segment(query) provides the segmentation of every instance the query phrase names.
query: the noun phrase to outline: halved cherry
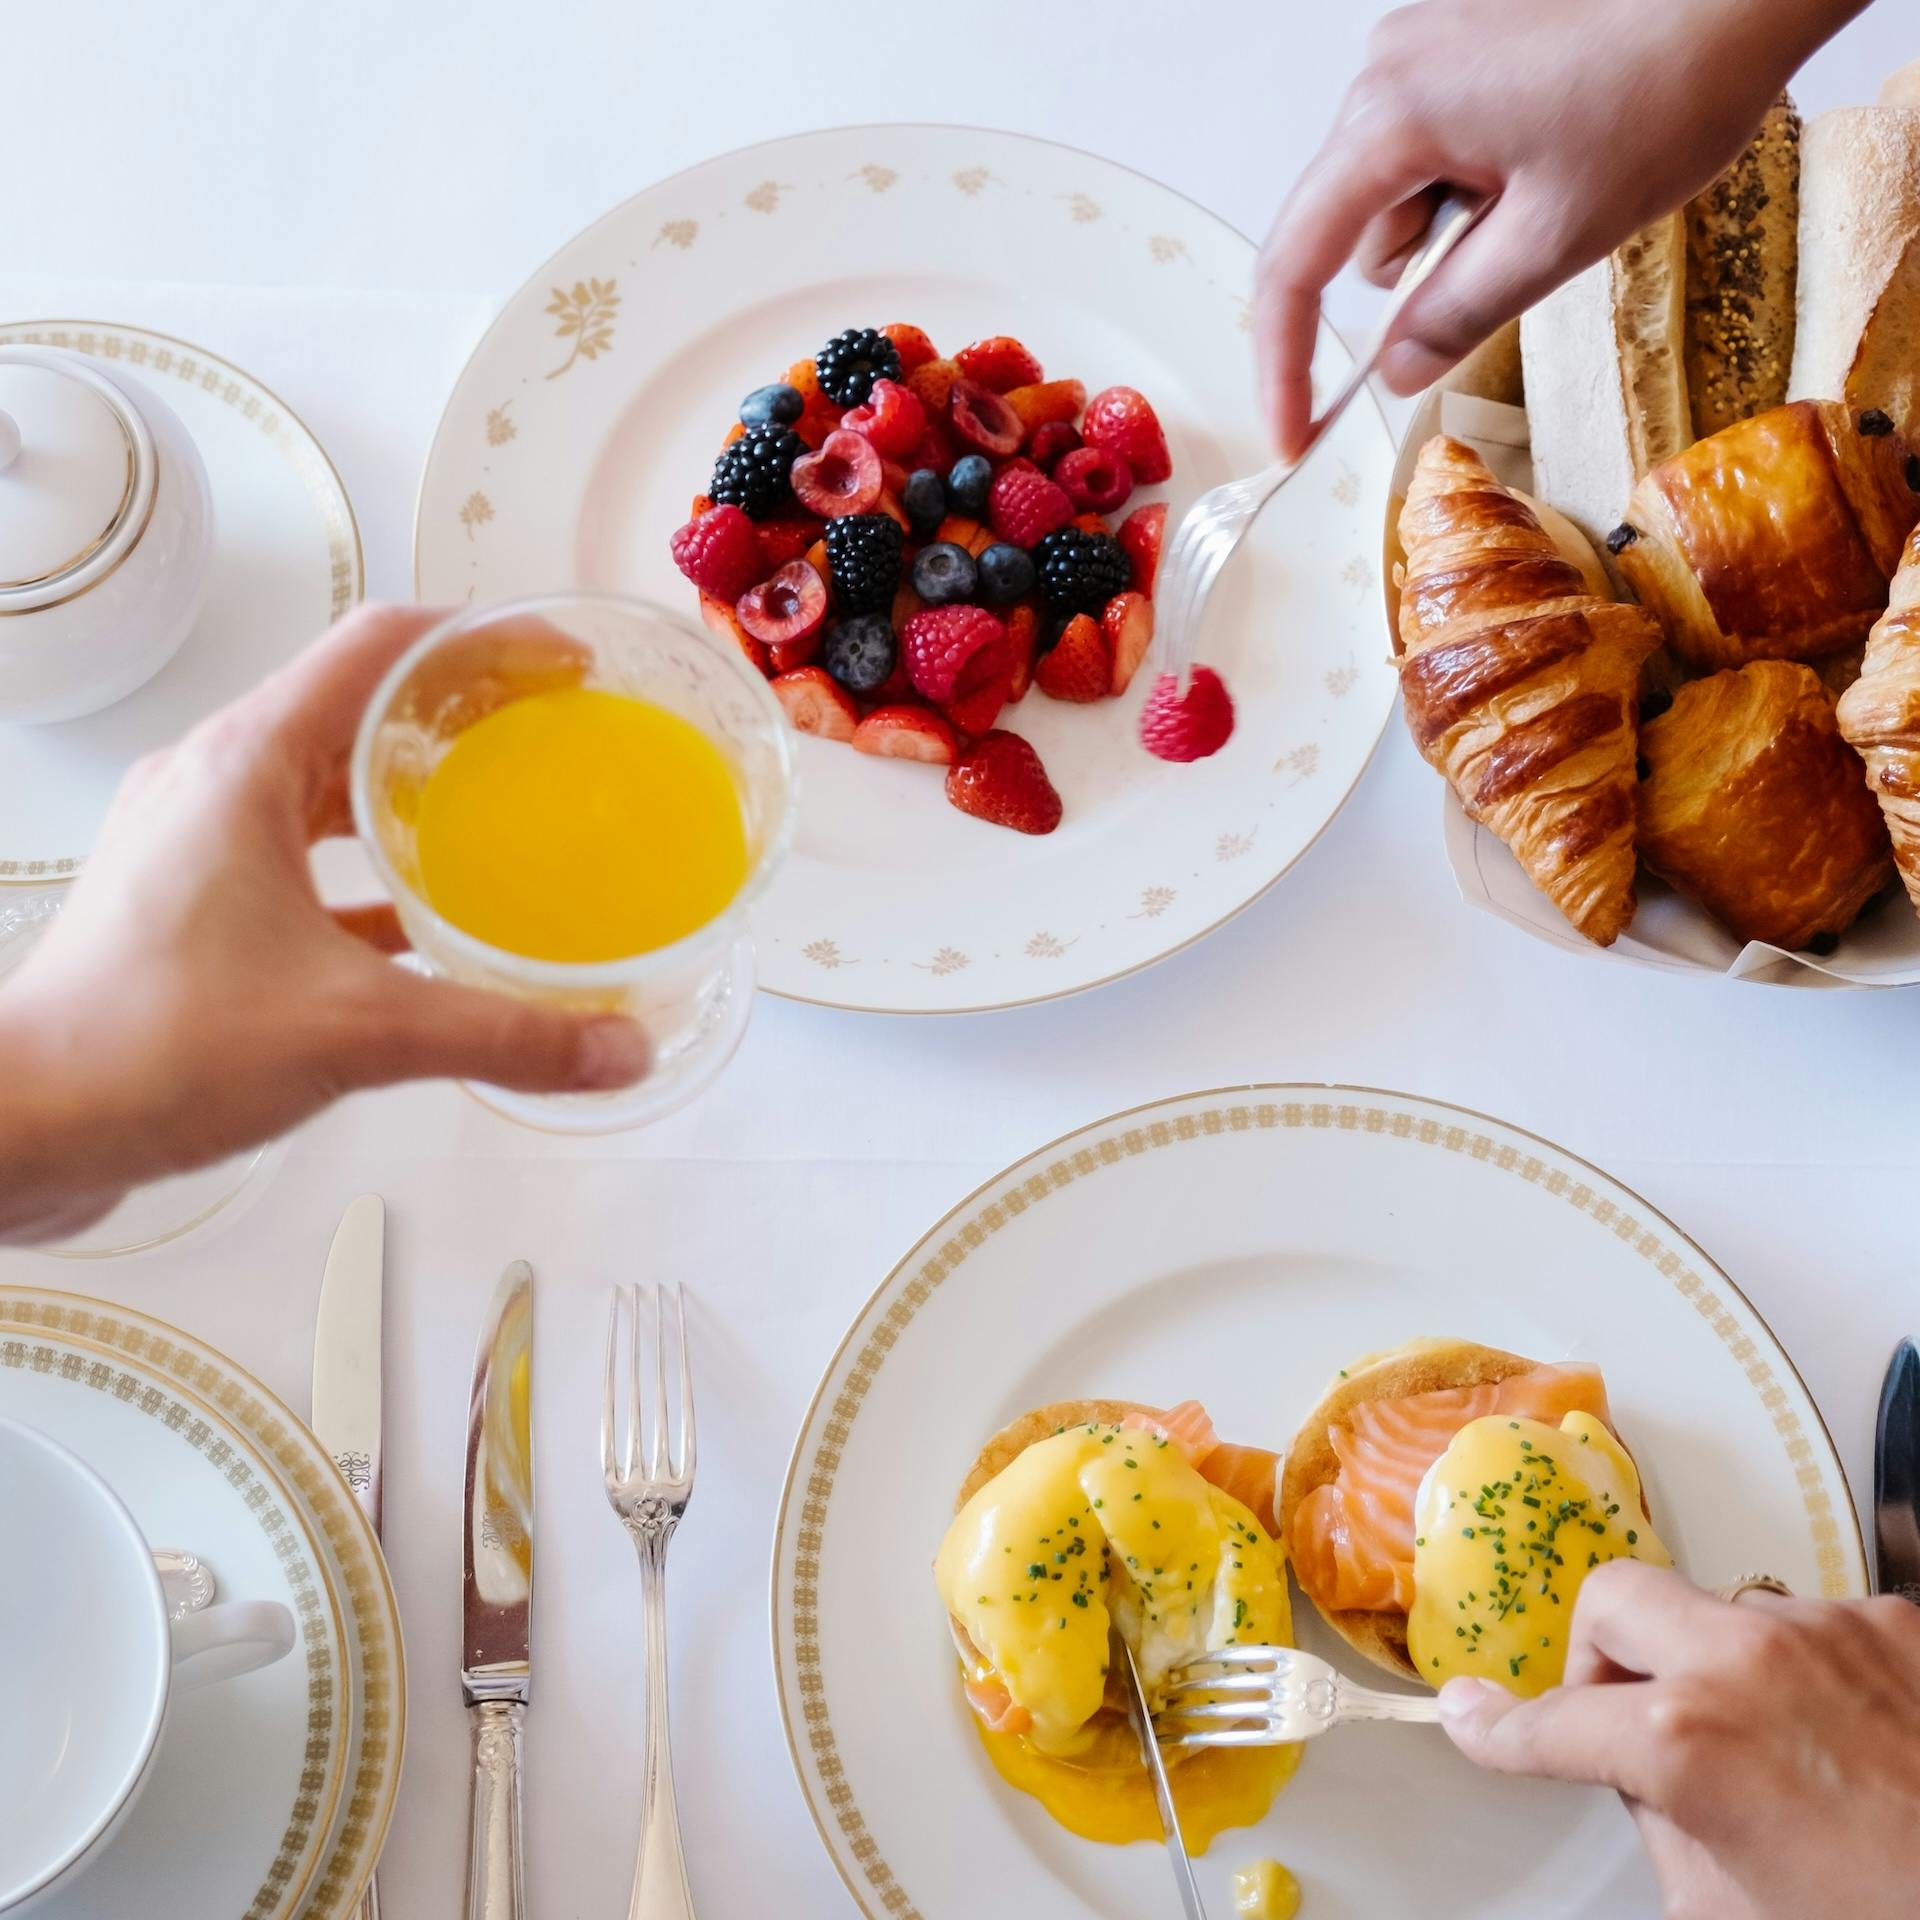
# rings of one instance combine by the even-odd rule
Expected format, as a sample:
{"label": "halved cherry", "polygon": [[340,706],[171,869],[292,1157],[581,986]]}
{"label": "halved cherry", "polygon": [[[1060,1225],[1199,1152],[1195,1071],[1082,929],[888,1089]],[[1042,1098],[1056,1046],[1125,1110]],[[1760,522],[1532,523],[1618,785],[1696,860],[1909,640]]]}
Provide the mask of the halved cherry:
{"label": "halved cherry", "polygon": [[828,434],[819,451],[796,459],[791,470],[791,489],[802,505],[824,518],[869,512],[879,499],[884,480],[881,457],[863,436],[843,429]]}
{"label": "halved cherry", "polygon": [[803,557],[785,564],[767,580],[749,590],[736,602],[735,613],[749,634],[770,647],[791,647],[814,636],[825,622],[829,603],[825,584],[813,566]]}
{"label": "halved cherry", "polygon": [[995,457],[1016,453],[1026,430],[1019,416],[1003,397],[974,381],[962,379],[955,382],[949,396],[949,417],[955,432],[970,446]]}

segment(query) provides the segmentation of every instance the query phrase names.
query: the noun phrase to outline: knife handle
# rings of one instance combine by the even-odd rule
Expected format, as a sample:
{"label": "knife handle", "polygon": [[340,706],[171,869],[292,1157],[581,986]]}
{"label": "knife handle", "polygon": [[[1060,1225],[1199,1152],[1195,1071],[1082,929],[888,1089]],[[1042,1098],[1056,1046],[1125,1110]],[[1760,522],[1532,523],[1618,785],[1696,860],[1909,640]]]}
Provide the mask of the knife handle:
{"label": "knife handle", "polygon": [[485,1700],[471,1707],[474,1765],[471,1802],[466,1907],[467,1920],[522,1920],[525,1910],[522,1847],[521,1766],[524,1704],[513,1700]]}

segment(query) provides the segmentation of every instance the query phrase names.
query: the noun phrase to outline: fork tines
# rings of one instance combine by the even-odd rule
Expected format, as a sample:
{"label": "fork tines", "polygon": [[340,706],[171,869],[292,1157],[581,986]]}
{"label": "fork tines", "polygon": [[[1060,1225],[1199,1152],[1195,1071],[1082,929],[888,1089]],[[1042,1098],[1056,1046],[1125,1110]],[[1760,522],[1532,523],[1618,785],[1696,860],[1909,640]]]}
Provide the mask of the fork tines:
{"label": "fork tines", "polygon": [[[696,1448],[693,1390],[687,1356],[684,1289],[628,1284],[614,1287],[609,1318],[601,1431],[603,1469],[610,1494],[644,1485],[690,1487],[695,1468]],[[668,1445],[669,1348],[676,1354],[679,1417],[676,1438]],[[642,1384],[651,1373],[652,1386],[644,1456],[641,1443],[644,1395]],[[652,1366],[643,1364],[649,1322],[651,1330]],[[623,1371],[625,1392],[618,1391]]]}

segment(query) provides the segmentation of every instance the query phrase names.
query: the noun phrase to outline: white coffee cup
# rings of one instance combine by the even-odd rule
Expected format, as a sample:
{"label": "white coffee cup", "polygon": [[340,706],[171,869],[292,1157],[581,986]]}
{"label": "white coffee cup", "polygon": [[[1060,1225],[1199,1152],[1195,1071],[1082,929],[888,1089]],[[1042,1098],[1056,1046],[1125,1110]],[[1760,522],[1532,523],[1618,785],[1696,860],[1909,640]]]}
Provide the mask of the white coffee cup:
{"label": "white coffee cup", "polygon": [[7,1572],[0,1579],[0,1809],[0,1914],[24,1914],[99,1858],[151,1776],[172,1694],[234,1678],[286,1656],[296,1641],[293,1616],[280,1602],[231,1602],[210,1606],[170,1624],[150,1545],[120,1499],[84,1462],[42,1433],[0,1418],[0,1529]]}

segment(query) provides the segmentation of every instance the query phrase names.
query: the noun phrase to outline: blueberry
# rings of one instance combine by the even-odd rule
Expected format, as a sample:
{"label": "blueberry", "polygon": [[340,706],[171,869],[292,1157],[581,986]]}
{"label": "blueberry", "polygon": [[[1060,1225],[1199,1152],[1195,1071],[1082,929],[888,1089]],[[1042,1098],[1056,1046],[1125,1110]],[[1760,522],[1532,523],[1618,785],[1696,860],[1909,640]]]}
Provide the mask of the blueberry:
{"label": "blueberry", "polygon": [[916,469],[909,477],[901,495],[902,504],[914,531],[920,533],[930,532],[939,525],[947,510],[947,486],[937,471],[931,468]]}
{"label": "blueberry", "polygon": [[984,455],[976,453],[965,456],[956,462],[950,472],[947,483],[948,494],[952,504],[957,510],[976,517],[985,512],[992,475],[992,466]]}
{"label": "blueberry", "polygon": [[773,383],[754,390],[740,403],[739,418],[745,426],[789,425],[799,418],[804,409],[804,399],[797,389],[784,383]]}
{"label": "blueberry", "polygon": [[981,596],[990,607],[1007,605],[1031,593],[1036,585],[1036,571],[1028,553],[1016,545],[1000,542],[987,547],[978,558],[977,569]]}
{"label": "blueberry", "polygon": [[970,601],[975,593],[977,577],[975,562],[966,549],[952,542],[937,542],[924,548],[913,562],[911,578],[913,589],[925,603],[937,606]]}
{"label": "blueberry", "polygon": [[849,691],[860,694],[871,693],[883,685],[893,671],[897,656],[897,644],[888,618],[881,614],[863,614],[839,620],[828,630],[822,657],[827,673]]}

